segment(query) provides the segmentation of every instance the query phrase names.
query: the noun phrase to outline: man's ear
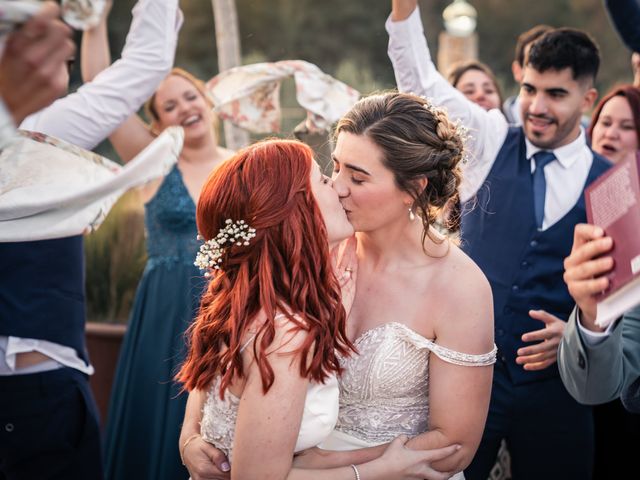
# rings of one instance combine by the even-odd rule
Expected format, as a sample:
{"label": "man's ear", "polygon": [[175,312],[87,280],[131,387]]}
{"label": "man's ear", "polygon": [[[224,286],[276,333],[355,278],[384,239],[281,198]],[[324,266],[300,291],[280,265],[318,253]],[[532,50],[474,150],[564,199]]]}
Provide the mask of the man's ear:
{"label": "man's ear", "polygon": [[591,110],[595,102],[598,97],[598,90],[594,87],[590,87],[584,94],[583,101],[582,112],[585,113]]}
{"label": "man's ear", "polygon": [[519,64],[517,60],[514,60],[511,65],[512,74],[516,83],[519,84],[521,83],[523,74],[522,70],[523,70],[522,66]]}

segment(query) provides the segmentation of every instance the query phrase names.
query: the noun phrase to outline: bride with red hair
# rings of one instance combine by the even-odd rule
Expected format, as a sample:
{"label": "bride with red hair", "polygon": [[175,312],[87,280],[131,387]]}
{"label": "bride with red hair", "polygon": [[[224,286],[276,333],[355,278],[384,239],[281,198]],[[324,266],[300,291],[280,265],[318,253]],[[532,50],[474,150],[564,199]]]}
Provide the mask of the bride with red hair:
{"label": "bride with red hair", "polygon": [[405,472],[416,472],[435,453],[407,450],[401,438],[391,444],[380,458],[360,465],[317,470],[291,468],[294,453],[319,444],[331,433],[338,416],[338,385],[336,376],[341,370],[339,358],[348,356],[355,351],[345,332],[346,316],[330,250],[354,233],[329,178],[321,174],[309,147],[296,141],[269,140],[248,147],[220,166],[205,183],[197,207],[197,228],[205,241],[196,262],[206,269],[211,282],[202,298],[198,315],[188,332],[189,348],[187,358],[177,377],[192,394],[188,402],[203,401],[200,432],[184,437],[180,445],[181,455],[191,443],[206,441],[224,452],[233,463],[231,478],[352,479],[355,472],[368,479],[413,478]]}

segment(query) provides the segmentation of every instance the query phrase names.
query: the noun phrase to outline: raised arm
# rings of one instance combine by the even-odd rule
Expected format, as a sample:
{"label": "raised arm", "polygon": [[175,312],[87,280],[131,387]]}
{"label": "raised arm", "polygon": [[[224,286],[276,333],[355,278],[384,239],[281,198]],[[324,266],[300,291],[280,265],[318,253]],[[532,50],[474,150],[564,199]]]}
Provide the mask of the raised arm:
{"label": "raised arm", "polygon": [[101,72],[110,66],[111,62],[111,55],[108,37],[108,17],[113,3],[109,0],[106,4],[102,17],[96,26],[83,32],[82,36],[80,66],[82,79],[84,83],[90,82]]}
{"label": "raised arm", "polygon": [[508,131],[508,124],[503,114],[497,109],[488,112],[468,99],[460,92],[447,82],[437,70],[432,60],[425,36],[416,0],[392,0],[392,12],[386,23],[386,28],[389,35],[388,55],[393,65],[397,86],[400,91],[417,94],[431,99],[437,104],[445,107],[452,119],[458,120],[469,129],[470,136],[467,145],[470,155],[469,162],[464,165],[464,181],[461,187],[461,199],[465,201],[474,195],[486,177],[505,138]]}
{"label": "raised arm", "polygon": [[[108,36],[108,16],[111,6],[110,1],[104,15],[97,26],[84,32],[82,39],[81,52],[81,69],[83,81],[87,83],[93,81],[100,73],[108,68],[111,63],[111,57]],[[128,162],[147,146],[154,138],[147,126],[137,114],[133,113],[113,131],[109,138],[117,153],[124,162]]]}
{"label": "raised arm", "polygon": [[21,128],[40,132],[55,136],[90,150],[108,136],[146,101],[172,68],[180,21],[177,0],[139,0],[133,11],[133,20],[121,58],[76,92],[57,101],[49,107],[29,117],[22,123]]}

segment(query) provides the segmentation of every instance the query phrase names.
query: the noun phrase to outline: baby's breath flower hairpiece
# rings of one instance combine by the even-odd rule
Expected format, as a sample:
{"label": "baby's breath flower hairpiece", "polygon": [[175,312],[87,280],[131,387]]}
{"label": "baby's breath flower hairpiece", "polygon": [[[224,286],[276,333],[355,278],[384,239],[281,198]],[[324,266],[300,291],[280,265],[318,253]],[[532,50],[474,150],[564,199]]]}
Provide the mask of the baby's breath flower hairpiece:
{"label": "baby's breath flower hairpiece", "polygon": [[[201,245],[194,264],[196,266],[202,270],[214,269],[219,270],[223,255],[225,251],[225,245],[231,246],[235,245],[240,246],[249,246],[250,240],[256,236],[256,230],[248,225],[244,220],[234,221],[226,218],[224,227],[220,229],[216,237],[206,241]],[[202,236],[198,235],[198,239],[203,240]],[[204,276],[209,276],[208,271]]]}

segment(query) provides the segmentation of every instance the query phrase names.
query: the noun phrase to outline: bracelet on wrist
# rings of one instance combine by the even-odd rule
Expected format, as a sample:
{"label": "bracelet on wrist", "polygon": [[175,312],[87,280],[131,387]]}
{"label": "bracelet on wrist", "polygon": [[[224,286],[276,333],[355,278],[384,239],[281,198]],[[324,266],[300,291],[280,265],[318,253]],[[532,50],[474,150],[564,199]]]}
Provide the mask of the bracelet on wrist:
{"label": "bracelet on wrist", "polygon": [[180,449],[180,456],[182,464],[183,465],[185,465],[184,458],[184,453],[189,443],[195,439],[201,436],[199,433],[198,434],[194,434],[187,438],[182,445]]}
{"label": "bracelet on wrist", "polygon": [[353,470],[355,476],[355,480],[361,480],[361,478],[358,470],[356,466],[357,465],[352,464],[350,465]]}

